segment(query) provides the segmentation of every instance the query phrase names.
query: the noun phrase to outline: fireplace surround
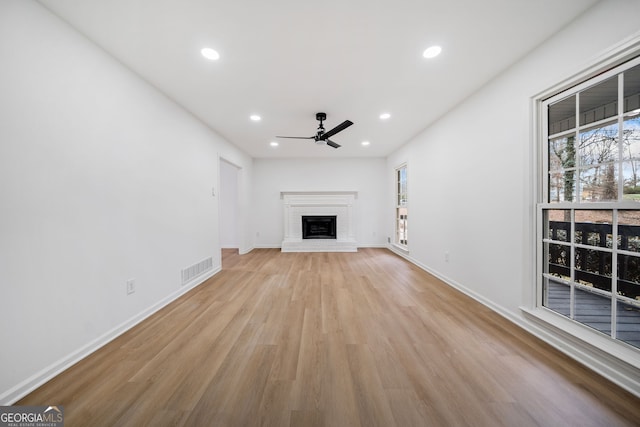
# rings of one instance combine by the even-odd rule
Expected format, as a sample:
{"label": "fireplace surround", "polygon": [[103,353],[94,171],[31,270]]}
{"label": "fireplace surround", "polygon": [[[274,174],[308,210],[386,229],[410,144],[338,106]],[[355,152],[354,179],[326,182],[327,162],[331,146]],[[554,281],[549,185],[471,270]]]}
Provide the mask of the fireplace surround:
{"label": "fireplace surround", "polygon": [[[357,191],[282,191],[281,196],[283,203],[284,229],[284,235],[281,251],[286,252],[357,252],[357,246],[353,221],[355,205],[357,195]],[[304,237],[303,217],[315,217],[314,229],[316,236]],[[332,229],[325,219],[330,217],[336,218]]]}

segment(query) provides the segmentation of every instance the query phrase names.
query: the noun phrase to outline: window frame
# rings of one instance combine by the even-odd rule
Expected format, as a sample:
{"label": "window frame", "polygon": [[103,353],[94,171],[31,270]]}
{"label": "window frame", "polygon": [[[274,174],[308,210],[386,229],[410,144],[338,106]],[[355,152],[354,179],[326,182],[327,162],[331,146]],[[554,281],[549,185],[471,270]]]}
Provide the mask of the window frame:
{"label": "window frame", "polygon": [[[408,251],[408,214],[409,207],[408,198],[408,172],[407,163],[405,162],[394,168],[394,184],[395,188],[394,195],[395,200],[394,203],[394,239],[393,244],[397,247],[405,251]],[[401,203],[401,195],[402,187],[400,174],[403,169],[404,171],[405,180],[404,187],[404,203]],[[404,244],[401,240],[400,224],[402,220],[404,223]],[[405,216],[404,221],[400,216],[399,212],[403,207],[405,211]]]}
{"label": "window frame", "polygon": [[[576,135],[576,146],[579,146],[578,138],[585,130],[616,122],[619,133],[624,127],[624,121],[630,117],[630,112],[624,112],[624,107],[620,100],[624,98],[624,84],[622,73],[640,65],[640,41],[636,40],[617,54],[599,62],[588,70],[532,98],[534,126],[532,135],[534,170],[535,178],[532,185],[532,193],[534,200],[534,223],[532,236],[534,247],[532,272],[534,276],[531,298],[526,297],[524,311],[535,314],[542,320],[550,319],[549,323],[565,331],[582,338],[591,343],[605,343],[610,351],[611,340],[624,348],[606,352],[621,354],[623,359],[636,358],[640,349],[617,339],[615,331],[616,310],[619,300],[617,293],[616,254],[622,252],[613,243],[612,258],[611,319],[612,335],[603,337],[596,337],[601,334],[586,325],[573,319],[573,306],[570,319],[544,306],[544,286],[545,244],[549,243],[545,218],[545,210],[569,210],[571,214],[571,228],[576,223],[575,214],[578,210],[612,211],[613,242],[617,241],[618,211],[627,210],[640,211],[640,203],[622,199],[624,182],[624,176],[619,176],[617,188],[617,201],[583,201],[579,192],[579,154],[576,153],[575,178],[575,199],[571,201],[553,202],[549,201],[550,190],[549,141],[565,135]],[[588,88],[593,87],[617,75],[618,109],[615,116],[585,124],[580,124],[579,94]],[[548,107],[552,104],[576,96],[576,124],[571,130],[549,134]],[[613,162],[620,173],[623,164],[622,149],[618,149],[619,156]],[[573,237],[569,243],[571,266],[574,262],[574,251],[576,246]],[[553,313],[547,318],[546,313]]]}

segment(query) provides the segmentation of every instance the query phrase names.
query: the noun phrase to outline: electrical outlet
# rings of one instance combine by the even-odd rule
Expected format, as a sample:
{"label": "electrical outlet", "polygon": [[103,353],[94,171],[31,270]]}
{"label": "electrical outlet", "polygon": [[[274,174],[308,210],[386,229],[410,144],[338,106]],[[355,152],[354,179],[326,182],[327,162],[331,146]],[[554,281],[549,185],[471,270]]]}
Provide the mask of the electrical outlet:
{"label": "electrical outlet", "polygon": [[127,295],[129,295],[135,292],[135,279],[128,279],[126,283],[126,289]]}
{"label": "electrical outlet", "polygon": [[447,264],[450,260],[450,255],[448,251],[445,251],[444,256],[445,262],[447,262]]}

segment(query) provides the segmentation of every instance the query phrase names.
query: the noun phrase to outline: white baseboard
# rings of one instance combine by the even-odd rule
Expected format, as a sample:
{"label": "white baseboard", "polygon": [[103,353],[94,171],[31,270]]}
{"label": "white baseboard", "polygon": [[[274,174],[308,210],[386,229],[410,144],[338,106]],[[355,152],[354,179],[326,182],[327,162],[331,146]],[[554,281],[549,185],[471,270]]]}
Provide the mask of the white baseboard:
{"label": "white baseboard", "polygon": [[[640,397],[640,369],[615,355],[594,345],[587,341],[556,326],[550,321],[530,310],[520,309],[526,316],[524,317],[509,311],[453,280],[421,263],[404,252],[397,250],[391,245],[387,245],[388,249],[447,284],[484,305],[503,317],[595,372],[636,396]],[[611,345],[621,346],[621,344],[613,343]]]}
{"label": "white baseboard", "polygon": [[7,406],[11,405],[56,376],[96,351],[158,311],[183,295],[201,284],[219,272],[222,268],[218,267],[204,275],[197,278],[193,281],[181,287],[176,291],[155,304],[78,349],[74,351],[33,375],[0,395],[0,406]]}
{"label": "white baseboard", "polygon": [[[280,250],[282,246],[279,242],[279,244],[255,244],[253,248],[250,249],[276,249],[280,248]],[[386,248],[389,246],[385,243],[375,244],[362,244],[356,243],[357,248]],[[248,252],[251,250],[247,251]]]}
{"label": "white baseboard", "polygon": [[258,249],[277,249],[281,248],[281,244],[279,243],[277,244],[255,244],[253,248]]}

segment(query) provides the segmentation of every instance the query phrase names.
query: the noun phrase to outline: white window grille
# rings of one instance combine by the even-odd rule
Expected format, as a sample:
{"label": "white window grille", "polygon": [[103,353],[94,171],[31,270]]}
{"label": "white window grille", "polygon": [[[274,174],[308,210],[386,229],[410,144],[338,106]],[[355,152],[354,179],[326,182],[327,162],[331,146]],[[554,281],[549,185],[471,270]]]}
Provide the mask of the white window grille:
{"label": "white window grille", "polygon": [[578,84],[542,102],[542,186],[541,199],[538,204],[539,232],[538,258],[538,305],[544,307],[629,345],[640,348],[640,97],[640,58],[636,58]]}

